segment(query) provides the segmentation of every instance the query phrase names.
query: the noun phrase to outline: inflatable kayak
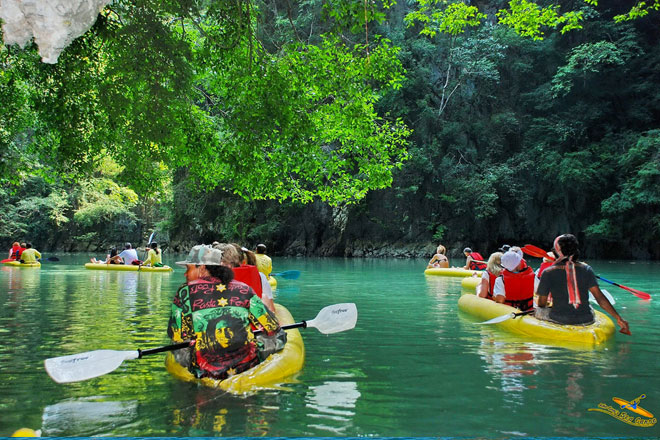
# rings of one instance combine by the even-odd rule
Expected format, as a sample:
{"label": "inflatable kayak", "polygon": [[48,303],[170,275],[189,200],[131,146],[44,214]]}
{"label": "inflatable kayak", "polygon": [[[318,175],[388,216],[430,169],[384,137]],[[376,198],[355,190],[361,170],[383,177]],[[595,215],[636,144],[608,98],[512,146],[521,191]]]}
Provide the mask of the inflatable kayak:
{"label": "inflatable kayak", "polygon": [[[261,388],[266,388],[277,383],[301,370],[303,366],[305,353],[303,339],[298,329],[287,330],[287,342],[283,350],[270,356],[264,361],[251,369],[223,380],[217,380],[209,378],[198,379],[186,368],[177,363],[172,353],[168,351],[165,362],[167,371],[178,379],[190,382],[196,382],[207,387],[218,388],[236,394],[241,394]],[[280,304],[276,304],[276,315],[281,325],[294,323],[292,316],[287,309]]]}
{"label": "inflatable kayak", "polygon": [[140,266],[134,265],[116,264],[94,263],[88,263],[84,265],[86,269],[97,270],[110,270],[123,271],[146,272],[170,272],[174,270],[168,266],[158,267]]}
{"label": "inflatable kayak", "polygon": [[[591,345],[599,345],[612,337],[616,329],[610,318],[600,311],[594,310],[595,322],[590,325],[563,325],[537,319],[532,315],[519,316],[493,325],[511,332],[535,338],[562,343],[573,343]],[[519,312],[516,308],[487,299],[479,297],[473,293],[464,292],[458,302],[459,309],[479,319],[479,321],[484,321],[512,313]],[[473,291],[479,280],[475,278],[469,278],[462,281],[462,287]]]}
{"label": "inflatable kayak", "polygon": [[7,262],[3,262],[2,264],[6,266],[14,267],[33,268],[39,268],[41,267],[41,263],[37,261],[38,262],[26,263],[22,263],[19,261],[11,261]]}
{"label": "inflatable kayak", "polygon": [[443,276],[450,277],[470,277],[476,274],[480,276],[483,271],[479,270],[468,270],[461,268],[427,268],[424,272],[425,275]]}

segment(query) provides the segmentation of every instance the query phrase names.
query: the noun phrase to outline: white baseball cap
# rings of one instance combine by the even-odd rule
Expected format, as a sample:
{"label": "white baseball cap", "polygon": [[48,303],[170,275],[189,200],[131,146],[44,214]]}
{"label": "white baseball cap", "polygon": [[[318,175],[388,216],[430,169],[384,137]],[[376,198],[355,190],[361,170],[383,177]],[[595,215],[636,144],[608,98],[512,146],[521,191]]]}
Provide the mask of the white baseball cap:
{"label": "white baseball cap", "polygon": [[501,259],[501,263],[504,268],[510,271],[514,271],[518,266],[522,260],[522,256],[518,253],[514,251],[508,251],[502,255]]}

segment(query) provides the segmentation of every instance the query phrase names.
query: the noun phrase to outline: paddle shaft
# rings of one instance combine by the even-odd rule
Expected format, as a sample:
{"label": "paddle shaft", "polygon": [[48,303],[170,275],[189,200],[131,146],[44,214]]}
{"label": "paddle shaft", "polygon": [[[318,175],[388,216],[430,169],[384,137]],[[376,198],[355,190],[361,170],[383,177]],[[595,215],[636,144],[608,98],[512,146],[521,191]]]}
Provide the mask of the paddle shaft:
{"label": "paddle shaft", "polygon": [[173,351],[179,349],[189,347],[195,342],[193,341],[187,341],[179,343],[170,345],[152,349],[142,350],[138,349],[139,354],[139,358],[144,357],[142,356],[149,355],[169,351]]}
{"label": "paddle shaft", "polygon": [[[281,329],[285,330],[297,328],[306,328],[307,326],[307,321],[303,321],[301,322],[295,323],[281,326]],[[259,329],[255,329],[257,330],[253,330],[253,334],[257,335],[263,332],[263,330]]]}
{"label": "paddle shaft", "polygon": [[[148,355],[180,349],[189,347],[193,345],[195,341],[186,341],[184,342],[178,343],[166,346],[156,348],[152,349],[142,350],[138,349],[139,354],[140,352],[139,358]],[[307,321],[303,321],[301,322],[285,325],[281,327],[284,330],[292,329],[297,328],[307,328]],[[263,330],[258,329],[253,331],[253,334],[259,334],[263,332]]]}

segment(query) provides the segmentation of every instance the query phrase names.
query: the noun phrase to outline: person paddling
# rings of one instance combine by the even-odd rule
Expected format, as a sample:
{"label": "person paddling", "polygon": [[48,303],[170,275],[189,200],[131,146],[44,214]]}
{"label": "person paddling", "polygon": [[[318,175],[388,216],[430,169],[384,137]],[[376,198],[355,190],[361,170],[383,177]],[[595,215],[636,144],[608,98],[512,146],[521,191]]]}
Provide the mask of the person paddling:
{"label": "person paddling", "polygon": [[[557,237],[554,242],[553,247],[558,259],[543,271],[537,290],[538,297],[536,314],[537,318],[562,324],[581,325],[588,325],[594,322],[594,314],[589,302],[589,291],[592,294],[602,309],[612,316],[620,327],[620,333],[631,335],[628,323],[618,313],[599,288],[595,274],[590,266],[579,261],[578,239],[573,234],[564,234]],[[552,307],[547,307],[547,296],[552,294],[553,302]]]}
{"label": "person paddling", "polygon": [[261,356],[258,344],[250,326],[251,321],[262,327],[267,337],[274,339],[280,327],[276,317],[268,309],[249,286],[233,279],[234,275],[232,269],[223,262],[223,252],[206,245],[197,245],[192,248],[186,260],[175,263],[186,267],[185,277],[187,282],[178,289],[173,301],[168,328],[168,336],[175,342],[194,340],[193,347],[179,350],[175,353],[176,360],[198,378],[206,377],[221,380],[255,366],[266,358]]}
{"label": "person paddling", "polygon": [[9,250],[8,259],[17,260],[19,259],[19,255],[22,249],[19,243],[18,242],[14,242],[11,249]]}
{"label": "person paddling", "polygon": [[144,266],[159,267],[163,267],[162,260],[162,254],[160,248],[159,250],[156,242],[151,242],[147,257],[143,264]]}
{"label": "person paddling", "polygon": [[481,270],[486,269],[487,265],[484,261],[484,259],[480,253],[472,251],[472,248],[467,247],[462,251],[466,257],[466,263],[463,269],[470,270]]}
{"label": "person paddling", "polygon": [[21,254],[20,259],[21,263],[29,264],[38,262],[36,260],[41,258],[41,254],[37,250],[32,248],[32,243],[26,243],[25,248]]}

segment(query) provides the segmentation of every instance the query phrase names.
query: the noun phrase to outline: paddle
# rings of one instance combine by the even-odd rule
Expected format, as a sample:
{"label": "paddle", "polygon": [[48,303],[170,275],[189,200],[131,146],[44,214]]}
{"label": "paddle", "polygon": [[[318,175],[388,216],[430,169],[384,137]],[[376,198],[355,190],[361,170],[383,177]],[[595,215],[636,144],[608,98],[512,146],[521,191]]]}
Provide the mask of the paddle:
{"label": "paddle", "polygon": [[651,295],[645,292],[625,286],[619,284],[608,280],[596,275],[597,278],[607,283],[614,285],[627,291],[640,298],[645,300],[649,300],[651,299]]}
{"label": "paddle", "polygon": [[[146,350],[117,351],[113,350],[98,350],[53,358],[46,359],[44,363],[46,371],[56,383],[65,383],[81,381],[108,374],[116,369],[126,360],[136,359],[148,355],[185,348],[194,345],[194,340]],[[322,334],[330,334],[340,332],[354,328],[357,320],[357,309],[355,303],[343,303],[324,307],[314,319],[297,323],[282,326],[283,329],[303,328],[310,327],[317,328]]]}
{"label": "paddle", "polygon": [[[651,295],[645,292],[622,285],[608,280],[596,275],[596,279],[597,278],[605,282],[616,286],[625,290],[642,299],[649,300],[651,299]],[[534,256],[541,258],[547,258],[553,260],[544,250],[536,246],[532,245],[525,245],[522,250],[529,255]]]}
{"label": "paddle", "polygon": [[[614,298],[607,290],[603,289],[601,289],[601,291],[605,297],[609,300],[609,302],[613,305],[616,303]],[[595,304],[597,304],[597,302],[595,298],[591,292],[589,292],[589,301]]]}
{"label": "paddle", "polygon": [[515,312],[507,313],[506,315],[502,315],[487,321],[475,323],[481,325],[501,323],[510,319],[514,319],[519,316],[530,314],[534,312],[534,309],[530,309],[522,312]]}
{"label": "paddle", "polygon": [[301,272],[297,270],[287,270],[289,271],[285,271],[278,273],[271,273],[270,275],[274,277],[280,277],[286,279],[296,279],[300,277]]}

